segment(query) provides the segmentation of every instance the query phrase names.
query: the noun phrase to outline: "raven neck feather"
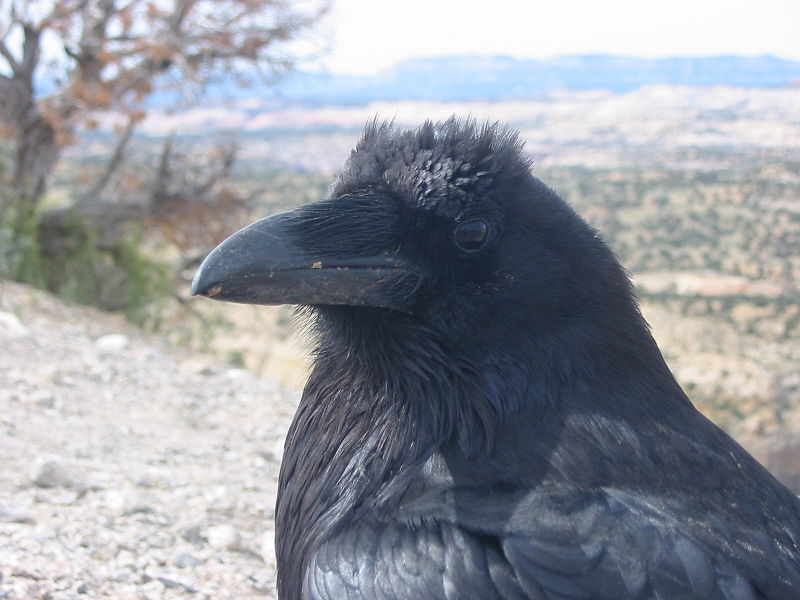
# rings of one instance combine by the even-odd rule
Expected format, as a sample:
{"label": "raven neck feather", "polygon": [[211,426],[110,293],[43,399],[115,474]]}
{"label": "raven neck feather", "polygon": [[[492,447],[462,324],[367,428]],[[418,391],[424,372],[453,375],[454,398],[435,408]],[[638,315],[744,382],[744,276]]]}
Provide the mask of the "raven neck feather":
{"label": "raven neck feather", "polygon": [[404,327],[386,326],[377,321],[364,328],[349,322],[347,331],[322,331],[314,367],[289,433],[280,478],[276,525],[276,545],[283,586],[300,580],[305,561],[318,543],[337,532],[337,526],[345,517],[363,512],[378,518],[406,491],[426,461],[443,445],[452,441],[466,455],[489,452],[504,421],[519,408],[523,400],[536,395],[528,387],[522,366],[496,361],[491,366],[452,356],[431,332],[411,322]]}

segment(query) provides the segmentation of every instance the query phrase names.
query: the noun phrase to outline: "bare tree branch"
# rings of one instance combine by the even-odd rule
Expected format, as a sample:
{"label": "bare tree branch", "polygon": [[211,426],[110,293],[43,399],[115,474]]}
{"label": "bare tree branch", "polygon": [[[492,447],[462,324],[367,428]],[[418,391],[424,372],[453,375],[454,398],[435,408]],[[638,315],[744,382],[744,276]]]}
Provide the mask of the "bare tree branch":
{"label": "bare tree branch", "polygon": [[19,75],[19,65],[17,60],[11,53],[6,44],[6,39],[9,34],[17,22],[12,14],[9,22],[0,36],[0,53],[7,62],[12,71],[15,75]]}
{"label": "bare tree branch", "polygon": [[7,62],[10,68],[15,75],[20,75],[20,68],[18,63],[14,57],[10,52],[7,47],[4,40],[0,40],[0,53]]}
{"label": "bare tree branch", "polygon": [[123,160],[125,151],[129,143],[138,120],[135,116],[130,116],[125,128],[119,137],[111,156],[107,163],[103,173],[85,195],[99,197],[107,186]]}
{"label": "bare tree branch", "polygon": [[169,181],[171,176],[170,171],[170,162],[174,141],[174,135],[170,135],[163,145],[155,180],[153,184],[153,203],[157,204],[168,196]]}
{"label": "bare tree branch", "polygon": [[27,24],[23,26],[24,36],[22,60],[19,66],[20,76],[31,79],[34,72],[39,62],[41,47],[40,48],[41,29],[40,31]]}
{"label": "bare tree branch", "polygon": [[172,33],[177,35],[180,31],[182,25],[187,15],[194,5],[197,0],[177,0],[175,6],[173,13],[168,20],[169,24],[169,29]]}

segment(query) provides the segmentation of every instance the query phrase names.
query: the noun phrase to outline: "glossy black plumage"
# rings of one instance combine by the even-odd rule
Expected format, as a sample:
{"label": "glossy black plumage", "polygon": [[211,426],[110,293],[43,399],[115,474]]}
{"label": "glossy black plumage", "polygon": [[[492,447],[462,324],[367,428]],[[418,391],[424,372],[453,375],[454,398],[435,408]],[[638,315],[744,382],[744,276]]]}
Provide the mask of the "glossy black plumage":
{"label": "glossy black plumage", "polygon": [[[236,301],[274,303],[290,292],[292,302],[307,304],[317,341],[315,365],[285,445],[276,518],[279,598],[286,600],[305,598],[401,599],[443,598],[792,600],[800,597],[800,502],[739,446],[695,410],[671,375],[639,312],[626,273],[596,232],[532,173],[516,135],[504,128],[450,120],[403,133],[386,124],[371,124],[333,186],[328,200],[261,222],[271,238],[291,244],[291,266],[253,250],[246,269],[203,264],[194,291]],[[293,290],[240,294],[252,280],[267,287],[273,278],[300,282]],[[254,242],[235,237],[222,245],[226,258],[248,252]]]}

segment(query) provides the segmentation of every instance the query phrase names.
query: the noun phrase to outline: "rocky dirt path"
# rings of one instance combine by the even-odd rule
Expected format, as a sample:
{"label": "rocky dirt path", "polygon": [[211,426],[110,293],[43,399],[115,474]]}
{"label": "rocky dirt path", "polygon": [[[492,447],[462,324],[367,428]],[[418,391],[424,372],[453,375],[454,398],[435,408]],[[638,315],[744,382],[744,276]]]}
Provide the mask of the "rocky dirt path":
{"label": "rocky dirt path", "polygon": [[168,345],[139,331],[121,318],[87,308],[66,305],[44,293],[11,283],[0,281],[0,599],[51,600],[94,598],[150,600],[180,598],[224,600],[275,597],[275,565],[273,543],[273,508],[282,442],[299,397],[246,372]]}

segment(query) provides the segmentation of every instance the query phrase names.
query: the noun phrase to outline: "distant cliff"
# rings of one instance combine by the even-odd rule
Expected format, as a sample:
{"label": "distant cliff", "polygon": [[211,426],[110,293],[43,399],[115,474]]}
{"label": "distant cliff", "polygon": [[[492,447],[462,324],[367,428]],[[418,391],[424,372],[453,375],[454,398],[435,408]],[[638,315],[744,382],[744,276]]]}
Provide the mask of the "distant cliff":
{"label": "distant cliff", "polygon": [[651,59],[604,55],[578,55],[542,60],[520,59],[503,56],[487,57],[462,56],[416,59],[403,62],[374,76],[297,73],[290,75],[276,88],[256,84],[248,88],[237,88],[231,79],[222,78],[210,91],[213,97],[222,98],[242,97],[276,98],[295,102],[357,104],[379,100],[390,101],[409,100],[464,101],[480,99],[501,100],[529,98],[548,91],[562,89],[580,90],[603,89],[621,93],[654,84],[694,86],[774,87],[800,84],[800,62],[769,56],[747,57],[738,56],[678,57]]}

